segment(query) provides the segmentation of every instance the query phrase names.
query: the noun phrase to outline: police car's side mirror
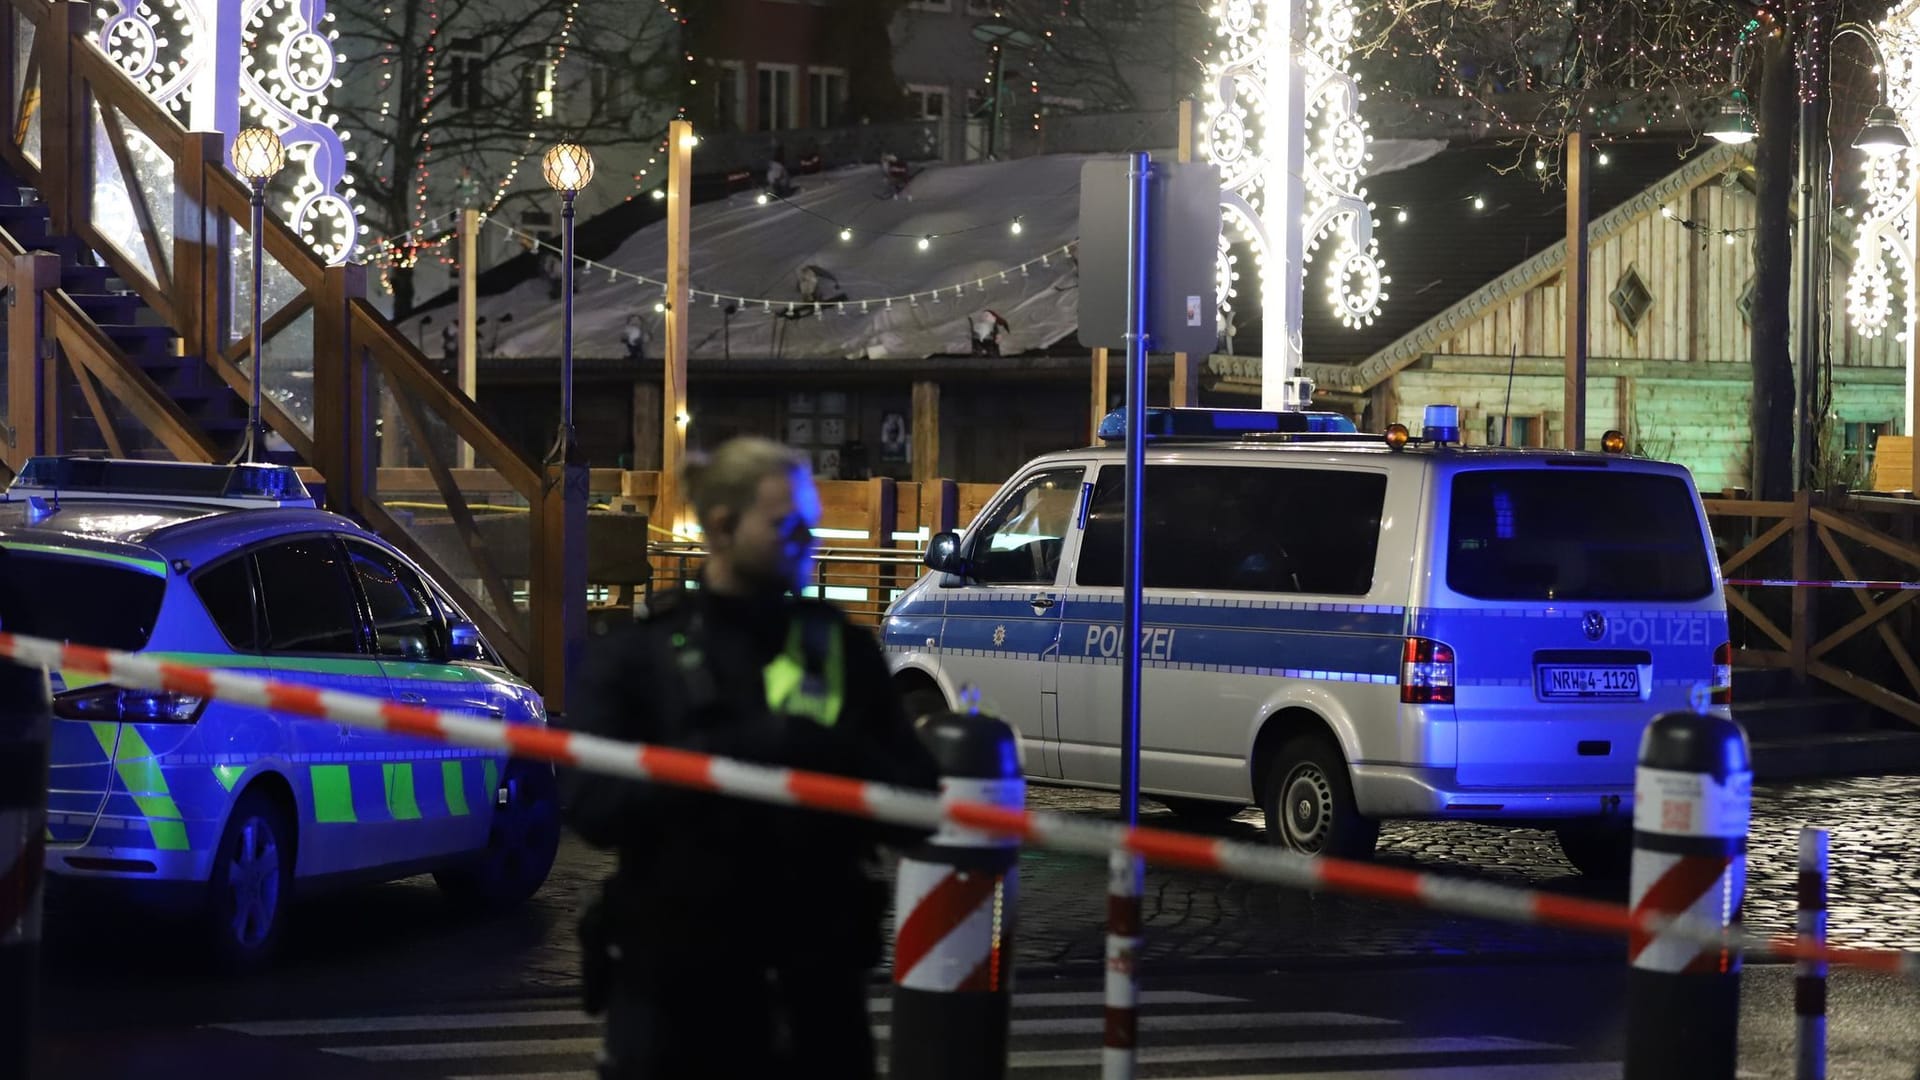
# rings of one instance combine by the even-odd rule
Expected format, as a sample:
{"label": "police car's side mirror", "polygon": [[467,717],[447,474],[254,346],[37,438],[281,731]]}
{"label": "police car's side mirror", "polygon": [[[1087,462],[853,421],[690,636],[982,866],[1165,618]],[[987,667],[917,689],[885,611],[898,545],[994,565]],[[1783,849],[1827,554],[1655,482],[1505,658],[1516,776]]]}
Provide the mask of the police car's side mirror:
{"label": "police car's side mirror", "polygon": [[479,630],[473,623],[457,622],[450,627],[449,659],[455,661],[478,661],[483,659],[484,649]]}
{"label": "police car's side mirror", "polygon": [[968,574],[970,569],[960,550],[960,539],[959,533],[948,531],[936,534],[931,538],[923,560],[927,567],[936,571],[964,576]]}

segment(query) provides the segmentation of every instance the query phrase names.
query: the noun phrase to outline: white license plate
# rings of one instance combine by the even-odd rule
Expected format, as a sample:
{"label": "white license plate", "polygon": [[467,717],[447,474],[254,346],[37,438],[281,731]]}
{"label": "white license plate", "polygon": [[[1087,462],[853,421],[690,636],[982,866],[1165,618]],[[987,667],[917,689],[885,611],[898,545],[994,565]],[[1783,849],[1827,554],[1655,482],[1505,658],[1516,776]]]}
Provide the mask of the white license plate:
{"label": "white license plate", "polygon": [[1538,669],[1540,696],[1545,699],[1615,698],[1638,699],[1643,695],[1639,668],[1635,666],[1603,666],[1547,665]]}

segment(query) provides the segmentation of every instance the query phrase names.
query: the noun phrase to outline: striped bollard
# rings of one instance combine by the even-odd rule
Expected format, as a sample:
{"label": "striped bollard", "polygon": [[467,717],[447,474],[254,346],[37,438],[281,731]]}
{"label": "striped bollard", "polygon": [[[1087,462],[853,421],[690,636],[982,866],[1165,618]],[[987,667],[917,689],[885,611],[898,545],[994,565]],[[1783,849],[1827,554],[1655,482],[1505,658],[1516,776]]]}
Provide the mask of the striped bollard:
{"label": "striped bollard", "polygon": [[50,711],[47,679],[44,669],[0,660],[0,1000],[8,1003],[0,1007],[0,1080],[24,1080],[32,1073],[33,1045],[37,1026],[38,964],[42,900]]}
{"label": "striped bollard", "polygon": [[[1688,917],[1727,928],[1739,922],[1744,895],[1746,843],[1751,804],[1752,772],[1744,730],[1733,720],[1688,712],[1669,712],[1653,719],[1641,741],[1635,790],[1631,904],[1634,916]],[[1634,931],[1629,940],[1630,975],[1625,1080],[1735,1080],[1741,957],[1731,946],[1707,947],[1669,935]]]}
{"label": "striped bollard", "polygon": [[[1018,865],[1017,840],[989,835],[946,822],[928,843],[901,858],[897,875],[893,1005],[888,1076],[920,1080],[998,1080],[1006,1074]],[[1025,792],[1016,736],[1001,720],[977,714],[943,713],[925,718],[918,730],[940,769],[943,799],[1023,809]]]}
{"label": "striped bollard", "polygon": [[[1827,1052],[1827,964],[1821,960],[1802,960],[1796,962],[1795,1002],[1797,1046],[1796,1061],[1796,1080],[1825,1080]],[[1828,832],[1810,828],[1801,830],[1798,847],[1798,899],[1797,930],[1801,937],[1825,945],[1827,937]]]}
{"label": "striped bollard", "polygon": [[1105,1017],[1101,1080],[1133,1080],[1137,1059],[1138,1007],[1138,960],[1142,939],[1142,905],[1144,863],[1139,856],[1116,848],[1109,857],[1108,927],[1105,976]]}

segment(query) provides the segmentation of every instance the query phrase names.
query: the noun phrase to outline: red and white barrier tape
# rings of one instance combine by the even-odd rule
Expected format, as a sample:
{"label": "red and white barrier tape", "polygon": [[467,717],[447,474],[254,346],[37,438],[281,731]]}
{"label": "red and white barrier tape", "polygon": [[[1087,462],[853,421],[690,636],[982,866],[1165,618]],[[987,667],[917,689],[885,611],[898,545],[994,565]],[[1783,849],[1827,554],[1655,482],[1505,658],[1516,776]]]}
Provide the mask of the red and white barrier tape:
{"label": "red and white barrier tape", "polygon": [[1309,890],[1342,892],[1509,922],[1536,924],[1624,937],[1633,933],[1654,934],[1788,960],[1811,960],[1881,971],[1920,980],[1920,953],[1829,946],[1804,938],[1773,938],[1686,918],[1636,916],[1622,905],[1430,875],[1381,865],[1308,857],[1279,848],[1141,827],[1132,828],[1061,814],[999,807],[831,775],[760,765],[673,748],[629,743],[549,727],[500,723],[339,691],[290,684],[236,672],[212,670],[127,653],[0,633],[0,655],[30,665],[96,674],[122,686],[156,689],[259,706],[281,712],[511,754],[617,777],[668,784],[772,804],[798,806],[931,830],[946,822],[1054,849],[1105,858],[1115,851],[1130,851],[1150,862]]}
{"label": "red and white barrier tape", "polygon": [[1821,580],[1728,578],[1723,583],[1728,586],[1742,587],[1822,588],[1827,589],[1863,589],[1879,591],[1920,591],[1920,582],[1863,580]]}

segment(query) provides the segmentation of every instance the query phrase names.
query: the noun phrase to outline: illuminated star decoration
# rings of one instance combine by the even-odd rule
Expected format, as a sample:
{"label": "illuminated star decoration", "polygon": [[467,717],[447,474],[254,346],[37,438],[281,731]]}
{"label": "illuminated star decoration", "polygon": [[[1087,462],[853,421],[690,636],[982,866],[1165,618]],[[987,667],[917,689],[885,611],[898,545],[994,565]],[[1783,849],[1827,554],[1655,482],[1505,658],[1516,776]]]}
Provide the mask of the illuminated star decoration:
{"label": "illuminated star decoration", "polygon": [[[1327,297],[1338,317],[1350,328],[1370,324],[1379,314],[1388,282],[1373,234],[1372,208],[1360,183],[1370,157],[1368,125],[1358,112],[1364,98],[1349,68],[1357,15],[1352,0],[1292,0],[1312,13],[1300,49],[1304,89],[1299,120],[1269,113],[1280,106],[1268,101],[1270,68],[1285,62],[1276,9],[1291,0],[1225,0],[1212,9],[1219,46],[1209,66],[1203,152],[1221,171],[1225,220],[1253,248],[1261,275],[1283,273],[1274,218],[1285,209],[1286,196],[1266,189],[1287,126],[1304,138],[1304,259],[1311,260],[1323,244],[1331,245],[1332,255],[1324,260]],[[1218,262],[1218,293],[1223,309],[1229,308],[1239,276],[1227,232],[1223,231]]]}
{"label": "illuminated star decoration", "polygon": [[[346,58],[336,53],[337,32],[322,0],[158,0],[111,0],[111,6],[99,8],[96,39],[110,59],[162,106],[177,114],[189,109],[211,63],[216,19],[238,17],[245,32],[237,87],[220,87],[217,94],[237,94],[240,116],[226,126],[267,126],[280,135],[295,173],[291,194],[281,205],[289,224],[328,263],[345,264],[365,230],[358,222],[362,208],[347,169],[351,156],[343,147],[349,133],[335,130],[339,118],[326,110],[330,93],[342,85],[335,66]],[[130,134],[134,149],[148,166],[160,165],[159,149]]]}

